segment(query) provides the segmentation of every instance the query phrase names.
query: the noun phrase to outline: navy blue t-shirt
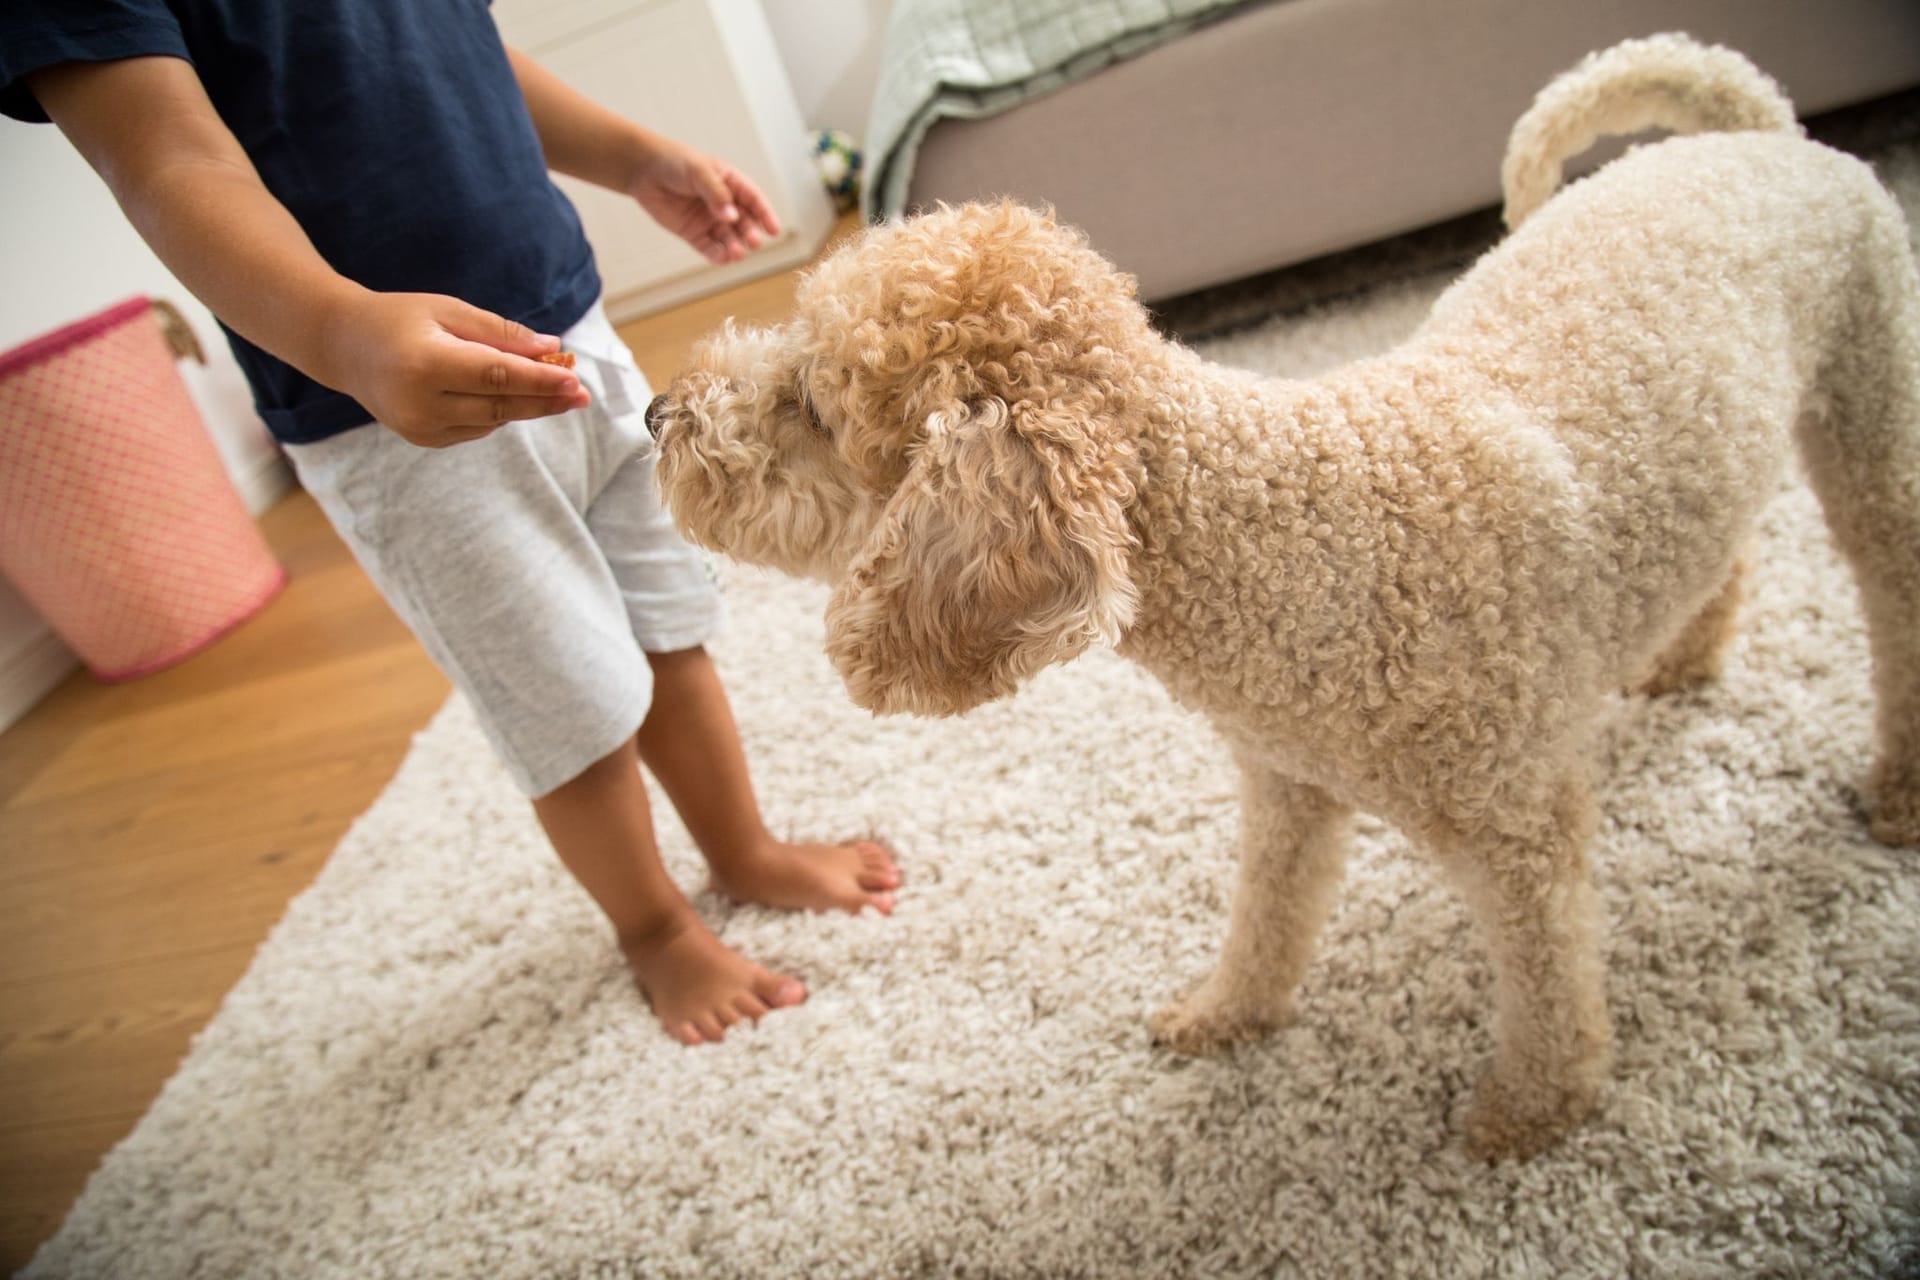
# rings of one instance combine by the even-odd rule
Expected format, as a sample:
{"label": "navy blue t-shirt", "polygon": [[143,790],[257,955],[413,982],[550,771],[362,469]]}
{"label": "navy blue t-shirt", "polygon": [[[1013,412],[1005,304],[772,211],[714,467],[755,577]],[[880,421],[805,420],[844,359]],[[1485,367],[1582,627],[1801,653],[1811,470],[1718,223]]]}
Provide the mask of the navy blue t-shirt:
{"label": "navy blue t-shirt", "polygon": [[[561,332],[587,313],[600,293],[600,280],[576,213],[550,179],[536,134],[485,0],[5,0],[0,3],[0,111],[24,121],[47,120],[21,77],[55,63],[173,55],[192,62],[215,108],[255,164],[267,188],[285,205],[332,267],[370,290],[446,293],[544,332]],[[367,410],[230,332],[227,336],[271,432],[284,442],[310,442],[370,420]]]}

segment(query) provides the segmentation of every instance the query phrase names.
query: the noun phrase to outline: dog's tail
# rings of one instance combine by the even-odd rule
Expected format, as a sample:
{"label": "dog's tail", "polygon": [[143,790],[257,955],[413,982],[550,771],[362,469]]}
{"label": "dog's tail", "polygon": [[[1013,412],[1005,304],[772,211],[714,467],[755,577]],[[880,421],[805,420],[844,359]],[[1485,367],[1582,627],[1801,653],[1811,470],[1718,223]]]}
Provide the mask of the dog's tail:
{"label": "dog's tail", "polygon": [[1564,165],[1603,136],[1631,134],[1657,126],[1678,133],[1757,131],[1801,132],[1792,104],[1778,85],[1742,55],[1725,47],[1703,45],[1682,34],[1665,34],[1624,42],[1592,55],[1548,84],[1514,126],[1502,169],[1506,225],[1514,230],[1557,190]]}

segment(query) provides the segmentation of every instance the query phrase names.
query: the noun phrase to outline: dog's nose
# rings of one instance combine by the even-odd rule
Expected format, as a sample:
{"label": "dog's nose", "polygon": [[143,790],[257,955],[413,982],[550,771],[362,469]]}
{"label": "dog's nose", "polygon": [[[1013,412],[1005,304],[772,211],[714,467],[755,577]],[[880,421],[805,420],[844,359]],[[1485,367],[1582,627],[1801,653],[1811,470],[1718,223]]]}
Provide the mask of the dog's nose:
{"label": "dog's nose", "polygon": [[669,397],[664,394],[654,396],[649,403],[644,415],[645,424],[651,436],[658,438],[664,416],[668,410]]}

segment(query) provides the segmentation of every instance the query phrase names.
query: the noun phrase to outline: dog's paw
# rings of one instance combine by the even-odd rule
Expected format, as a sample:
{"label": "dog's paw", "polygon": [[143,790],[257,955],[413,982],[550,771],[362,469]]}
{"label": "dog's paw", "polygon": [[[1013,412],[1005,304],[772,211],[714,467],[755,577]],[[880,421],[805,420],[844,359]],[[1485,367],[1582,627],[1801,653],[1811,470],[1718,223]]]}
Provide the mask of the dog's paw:
{"label": "dog's paw", "polygon": [[1915,770],[1897,770],[1883,763],[1878,769],[1873,788],[1877,796],[1868,828],[1876,841],[1892,847],[1920,847],[1920,778],[1913,777]]}
{"label": "dog's paw", "polygon": [[1204,982],[1189,995],[1161,1009],[1148,1022],[1155,1041],[1179,1053],[1198,1056],[1217,1054],[1236,1044],[1258,1039],[1284,1024],[1290,1016],[1289,1009],[1253,1009],[1218,998],[1211,982]]}
{"label": "dog's paw", "polygon": [[1882,805],[1877,807],[1870,822],[1870,831],[1876,841],[1889,847],[1902,848],[1920,847],[1920,804],[1911,804],[1903,807]]}
{"label": "dog's paw", "polygon": [[1550,1088],[1515,1089],[1500,1083],[1490,1071],[1482,1077],[1465,1123],[1465,1147],[1472,1157],[1489,1162],[1529,1159],[1554,1145],[1593,1112],[1598,1102],[1598,1088],[1583,1086],[1574,1090]]}
{"label": "dog's paw", "polygon": [[1678,651],[1659,655],[1643,675],[1626,689],[1627,695],[1655,698],[1702,689],[1718,680],[1724,668],[1718,648],[1705,652],[1682,648]]}
{"label": "dog's paw", "polygon": [[1700,689],[1713,682],[1718,677],[1718,672],[1676,671],[1658,669],[1625,689],[1627,696],[1640,696],[1650,698],[1659,698],[1672,694]]}

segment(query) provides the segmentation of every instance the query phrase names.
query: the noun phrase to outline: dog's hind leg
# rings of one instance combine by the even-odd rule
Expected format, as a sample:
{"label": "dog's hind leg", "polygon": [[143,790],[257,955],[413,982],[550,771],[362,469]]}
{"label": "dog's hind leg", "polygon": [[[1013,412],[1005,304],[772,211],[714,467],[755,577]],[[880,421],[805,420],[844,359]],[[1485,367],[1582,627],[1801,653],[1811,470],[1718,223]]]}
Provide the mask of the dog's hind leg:
{"label": "dog's hind leg", "polygon": [[1611,1041],[1599,940],[1599,909],[1588,871],[1586,847],[1595,823],[1593,801],[1576,765],[1528,784],[1509,787],[1496,801],[1496,818],[1470,828],[1444,828],[1424,832],[1467,901],[1489,953],[1495,980],[1494,1060],[1481,1078],[1465,1129],[1469,1152],[1485,1159],[1526,1158],[1545,1148],[1594,1110],[1609,1065]]}
{"label": "dog's hind leg", "polygon": [[1847,319],[1833,344],[1833,355],[1818,379],[1820,406],[1802,415],[1799,437],[1811,482],[1820,498],[1836,545],[1852,564],[1866,617],[1876,699],[1877,758],[1872,783],[1875,805],[1871,828],[1876,838],[1891,845],[1920,845],[1920,280],[1898,216],[1880,221],[1877,249],[1860,272]]}
{"label": "dog's hind leg", "polygon": [[1284,1022],[1336,893],[1348,843],[1350,810],[1317,788],[1290,782],[1243,758],[1240,862],[1229,931],[1216,969],[1187,996],[1159,1012],[1151,1021],[1155,1039],[1183,1053],[1207,1053],[1261,1035]]}
{"label": "dog's hind leg", "polygon": [[1710,682],[1721,674],[1723,652],[1735,629],[1739,607],[1744,597],[1743,585],[1746,568],[1745,561],[1737,563],[1724,586],[1687,624],[1658,656],[1650,669],[1633,690],[1652,697]]}

